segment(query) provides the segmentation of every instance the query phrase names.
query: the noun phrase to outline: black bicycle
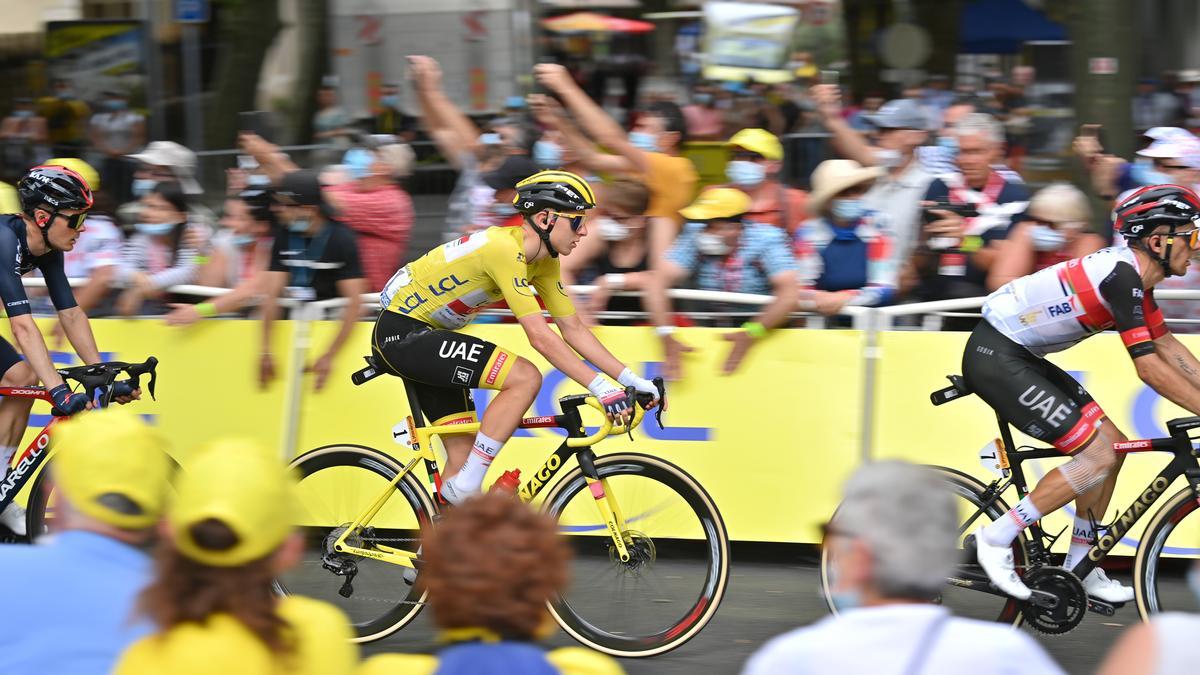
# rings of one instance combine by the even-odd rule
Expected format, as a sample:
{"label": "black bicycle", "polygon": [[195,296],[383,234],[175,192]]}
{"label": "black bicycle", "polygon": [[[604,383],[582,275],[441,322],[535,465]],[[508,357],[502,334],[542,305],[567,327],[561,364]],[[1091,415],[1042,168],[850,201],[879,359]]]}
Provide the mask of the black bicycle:
{"label": "black bicycle", "polygon": [[[1200,507],[1200,456],[1190,435],[1200,428],[1200,416],[1169,420],[1169,437],[1116,443],[1113,449],[1121,454],[1154,451],[1170,453],[1171,460],[1130,505],[1108,527],[1104,535],[1095,540],[1087,555],[1070,570],[1055,565],[1049,549],[1062,533],[1047,534],[1039,520],[1024,531],[1011,545],[1017,572],[1033,594],[1027,602],[1014,599],[995,588],[971,554],[975,548],[969,537],[982,517],[989,521],[1002,517],[1011,509],[1004,496],[1013,493],[1018,500],[1030,492],[1022,464],[1030,460],[1062,457],[1058,449],[1015,445],[1009,425],[997,415],[1000,431],[995,457],[987,458],[1001,476],[987,485],[970,475],[948,467],[930,466],[962,501],[959,508],[961,522],[958,531],[965,561],[950,578],[940,600],[959,615],[1020,625],[1023,620],[1043,634],[1061,634],[1076,628],[1088,610],[1110,617],[1122,604],[1115,605],[1087,597],[1080,580],[1098,566],[1144,515],[1153,514],[1136,549],[1134,572],[1135,603],[1143,621],[1153,613],[1196,609],[1189,593],[1164,593],[1177,575],[1161,573],[1167,568],[1181,567],[1199,552],[1195,547],[1200,540]],[[960,376],[951,375],[951,386],[931,393],[932,404],[940,405],[972,394]],[[831,610],[828,554],[823,550],[820,570],[822,591]],[[1153,508],[1179,477],[1187,483],[1157,508]],[[994,603],[980,603],[980,597],[994,597]]]}

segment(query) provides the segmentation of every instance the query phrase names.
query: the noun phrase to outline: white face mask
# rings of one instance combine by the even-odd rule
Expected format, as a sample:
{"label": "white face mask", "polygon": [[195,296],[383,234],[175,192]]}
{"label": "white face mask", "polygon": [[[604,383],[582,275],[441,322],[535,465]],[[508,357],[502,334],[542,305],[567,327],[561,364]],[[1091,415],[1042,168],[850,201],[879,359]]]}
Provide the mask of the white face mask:
{"label": "white face mask", "polygon": [[612,242],[621,241],[628,239],[630,235],[630,229],[624,224],[614,219],[607,217],[600,217],[594,221],[597,231],[603,240]]}
{"label": "white face mask", "polygon": [[1066,243],[1066,237],[1064,233],[1046,225],[1038,224],[1031,229],[1031,238],[1035,250],[1044,252],[1058,250]]}
{"label": "white face mask", "polygon": [[721,256],[726,255],[730,252],[731,248],[721,236],[705,232],[697,235],[696,241],[697,249],[702,255],[715,256]]}
{"label": "white face mask", "polygon": [[884,169],[892,169],[901,165],[903,158],[899,150],[879,148],[875,152],[877,161]]}

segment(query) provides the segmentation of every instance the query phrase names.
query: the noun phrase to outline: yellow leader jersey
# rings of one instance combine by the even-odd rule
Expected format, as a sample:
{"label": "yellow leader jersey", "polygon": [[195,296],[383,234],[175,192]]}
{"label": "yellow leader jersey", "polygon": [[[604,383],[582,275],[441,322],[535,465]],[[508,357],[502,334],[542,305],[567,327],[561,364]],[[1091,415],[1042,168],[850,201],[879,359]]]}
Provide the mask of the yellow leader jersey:
{"label": "yellow leader jersey", "polygon": [[528,265],[523,249],[524,235],[521,227],[493,227],[446,243],[400,269],[389,281],[379,296],[381,305],[391,311],[443,329],[459,329],[471,322],[476,312],[501,300],[505,301],[515,316],[519,318],[540,312],[541,308],[531,289],[535,289],[551,316],[560,317],[574,315],[575,309],[561,281],[559,262],[556,258],[547,258]]}

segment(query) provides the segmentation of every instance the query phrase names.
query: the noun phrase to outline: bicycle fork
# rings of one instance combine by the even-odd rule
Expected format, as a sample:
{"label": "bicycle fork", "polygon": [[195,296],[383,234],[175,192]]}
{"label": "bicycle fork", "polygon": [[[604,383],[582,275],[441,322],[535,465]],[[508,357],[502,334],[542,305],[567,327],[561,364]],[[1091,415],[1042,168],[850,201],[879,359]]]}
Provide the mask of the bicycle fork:
{"label": "bicycle fork", "polygon": [[606,479],[599,476],[594,465],[595,454],[589,449],[578,453],[578,460],[599,513],[601,520],[605,525],[621,562],[629,562],[631,558],[625,536],[627,532],[626,524],[616,496],[610,488]]}

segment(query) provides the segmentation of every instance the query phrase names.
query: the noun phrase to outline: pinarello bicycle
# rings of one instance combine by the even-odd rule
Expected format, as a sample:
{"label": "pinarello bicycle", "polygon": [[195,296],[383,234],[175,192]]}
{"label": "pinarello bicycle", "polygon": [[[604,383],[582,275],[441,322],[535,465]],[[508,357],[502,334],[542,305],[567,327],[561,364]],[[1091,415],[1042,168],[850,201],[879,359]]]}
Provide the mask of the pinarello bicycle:
{"label": "pinarello bicycle", "polygon": [[[643,657],[675,649],[699,633],[714,615],[726,590],[729,573],[729,538],[717,506],[699,482],[676,465],[648,454],[626,452],[597,456],[591,447],[611,435],[628,434],[641,422],[651,397],[641,394],[628,428],[605,419],[594,431],[585,428],[580,410],[601,407],[591,395],[573,395],[560,398],[561,415],[523,418],[520,429],[555,428],[567,436],[516,494],[527,503],[541,497],[541,508],[556,519],[575,552],[571,587],[549,602],[550,613],[570,636],[593,648],[616,656]],[[416,427],[422,417],[413,386],[406,389],[412,415],[392,433],[408,441],[405,461],[362,445],[331,445],[309,451],[292,461],[300,477],[301,521],[307,544],[303,564],[278,580],[278,591],[301,593],[335,603],[349,615],[360,643],[385,638],[411,623],[426,603],[421,586],[404,580],[421,568],[419,540],[422,529],[437,526],[441,479],[432,442],[434,436],[477,432],[479,423]],[[367,367],[353,376],[359,385],[381,374],[369,356]],[[421,463],[426,479],[422,480],[414,470]],[[558,477],[573,458],[577,465]]]}
{"label": "pinarello bicycle", "polygon": [[[8,473],[0,484],[0,512],[12,503],[24,486],[32,480],[26,507],[26,540],[31,541],[39,535],[54,529],[54,514],[51,484],[46,465],[53,455],[50,429],[64,418],[56,415],[51,418],[9,469]],[[64,381],[77,383],[99,408],[107,407],[111,402],[114,382],[119,375],[126,374],[133,388],[140,388],[140,377],[149,375],[147,390],[153,400],[155,391],[157,359],[151,356],[144,362],[135,364],[113,361],[56,369]],[[7,397],[28,398],[45,401],[53,405],[52,397],[44,386],[25,387],[0,387],[0,396]]]}
{"label": "pinarello bicycle", "polygon": [[[950,578],[939,600],[959,615],[1020,625],[1024,621],[1041,634],[1064,634],[1077,626],[1088,611],[1111,617],[1123,604],[1110,604],[1087,596],[1080,581],[1099,565],[1146,514],[1151,517],[1136,547],[1133,582],[1137,609],[1142,620],[1161,611],[1195,611],[1197,605],[1178,579],[1189,560],[1181,556],[1196,556],[1200,533],[1200,456],[1192,436],[1200,429],[1200,415],[1167,421],[1168,437],[1114,443],[1115,453],[1126,454],[1157,451],[1171,454],[1171,460],[1123,512],[1114,519],[1093,542],[1090,551],[1070,570],[1057,566],[1049,548],[1064,533],[1048,534],[1039,520],[1021,533],[1011,546],[1017,573],[1033,594],[1027,602],[1013,599],[994,587],[973,557],[974,546],[970,534],[981,524],[1004,517],[1011,508],[1003,496],[1012,495],[1018,501],[1030,492],[1022,464],[1030,460],[1063,457],[1058,449],[1014,445],[1010,426],[997,414],[1001,438],[980,452],[981,463],[998,477],[987,484],[957,469],[930,465],[960,502],[958,534],[965,560]],[[931,393],[932,404],[940,405],[972,394],[960,375],[949,376],[951,386]],[[821,551],[821,587],[829,607],[833,609],[829,576],[829,551]],[[1185,484],[1155,510],[1155,506],[1179,478]],[[980,603],[989,596],[994,602]]]}

